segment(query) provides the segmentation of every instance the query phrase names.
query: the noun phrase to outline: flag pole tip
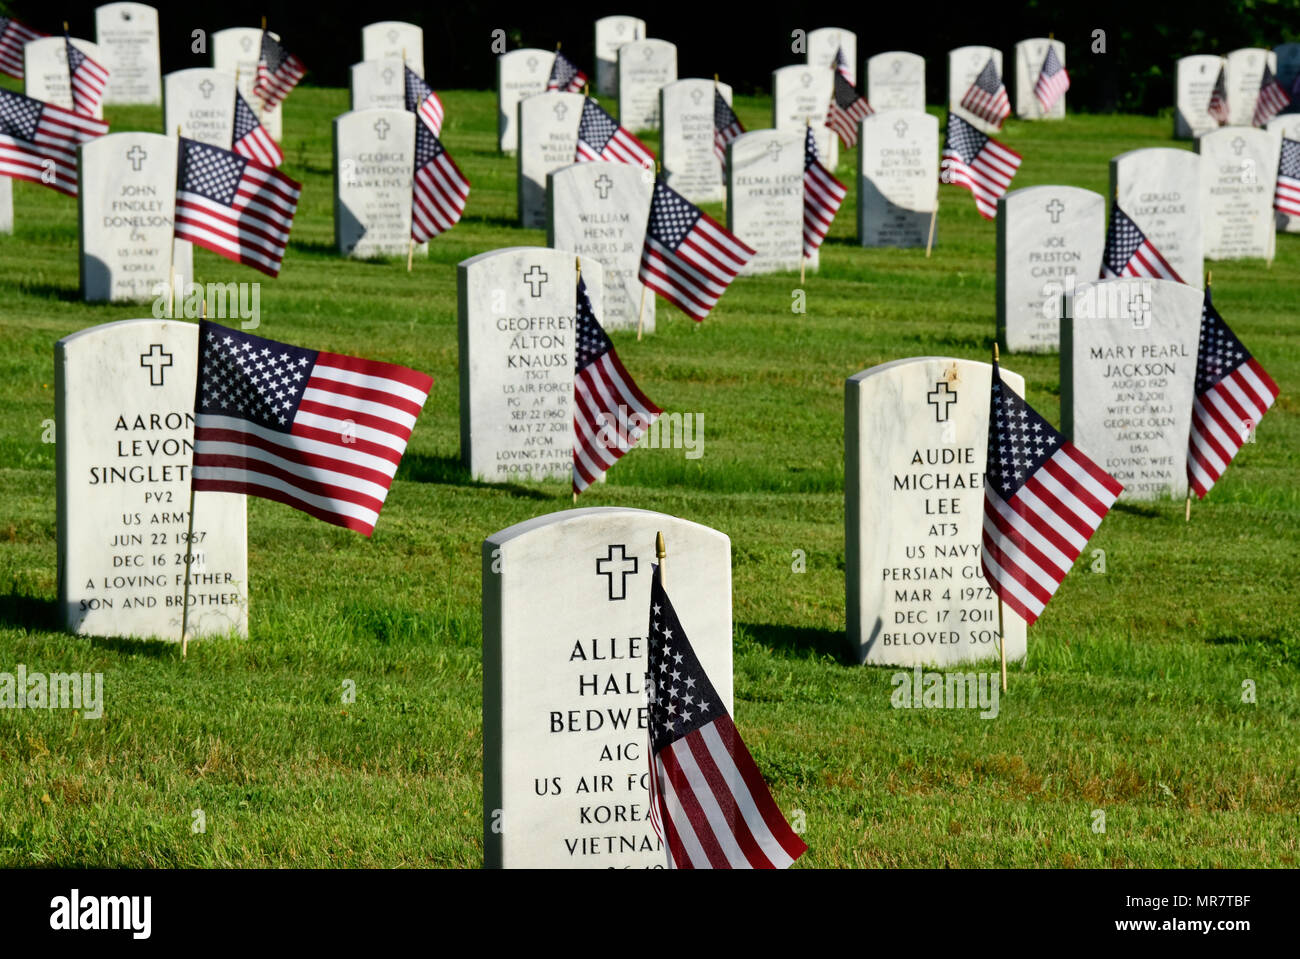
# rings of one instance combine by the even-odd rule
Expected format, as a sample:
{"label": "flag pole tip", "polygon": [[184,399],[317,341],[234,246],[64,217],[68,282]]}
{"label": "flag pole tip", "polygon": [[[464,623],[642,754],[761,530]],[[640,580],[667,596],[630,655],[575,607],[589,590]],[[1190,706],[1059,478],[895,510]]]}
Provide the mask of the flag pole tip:
{"label": "flag pole tip", "polygon": [[666,556],[666,550],[665,541],[661,531],[656,533],[656,556],[661,562]]}
{"label": "flag pole tip", "polygon": [[994,362],[999,362],[1000,358],[999,349],[999,344],[995,341],[993,345],[993,356]]}

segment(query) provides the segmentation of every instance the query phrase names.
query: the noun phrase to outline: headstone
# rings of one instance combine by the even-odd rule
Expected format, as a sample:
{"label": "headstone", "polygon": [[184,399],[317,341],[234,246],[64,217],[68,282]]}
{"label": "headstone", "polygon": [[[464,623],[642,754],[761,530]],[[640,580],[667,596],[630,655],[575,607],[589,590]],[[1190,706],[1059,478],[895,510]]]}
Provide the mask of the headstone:
{"label": "headstone", "polygon": [[[543,247],[509,247],[481,253],[458,264],[458,299],[461,457],[475,481],[506,482],[571,477],[572,467],[576,281],[575,254]],[[583,257],[582,273],[596,317],[603,316],[603,270],[598,260]]]}
{"label": "headstone", "polygon": [[186,553],[191,553],[188,635],[247,634],[246,498],[241,494],[205,492],[195,494],[193,537],[187,541],[199,325],[186,321],[133,319],[94,326],[59,340],[55,348],[55,394],[58,435],[57,451],[59,600],[65,629],[80,635],[181,639]]}
{"label": "headstone", "polygon": [[546,179],[548,174],[575,162],[577,137],[584,101],[583,94],[551,92],[526,98],[517,104],[518,147],[517,154],[517,208],[521,226],[528,228],[546,228]]}
{"label": "headstone", "polygon": [[[23,47],[24,69],[24,93],[28,96],[70,110],[73,106],[65,40],[64,36],[51,36],[27,42]],[[71,42],[78,49],[97,62],[102,63],[103,54],[95,43],[72,37]],[[103,119],[102,103],[95,109],[94,118]]]}
{"label": "headstone", "polygon": [[423,29],[411,23],[396,21],[381,21],[362,27],[362,61],[391,59],[397,61],[400,66],[403,62],[423,78],[425,74]]}
{"label": "headstone", "polygon": [[1275,54],[1270,50],[1258,48],[1243,48],[1227,53],[1227,84],[1230,125],[1251,126],[1264,70],[1266,63],[1276,76],[1277,63]]}
{"label": "headstone", "polygon": [[350,66],[350,109],[354,111],[376,109],[405,110],[405,77],[401,63],[390,59],[378,59],[359,62]]}
{"label": "headstone", "polygon": [[1040,75],[1049,47],[1054,47],[1062,66],[1067,68],[1065,44],[1061,41],[1047,38],[1030,38],[1017,43],[1015,47],[1015,116],[1026,119],[1063,118],[1066,113],[1066,100],[1069,93],[1062,93],[1048,113],[1044,113],[1042,106],[1035,94],[1035,86]]}
{"label": "headstone", "polygon": [[998,128],[972,113],[960,105],[970,87],[987,64],[991,56],[1005,86],[1007,79],[1003,66],[1002,52],[992,47],[975,45],[949,50],[948,61],[948,109],[985,133],[994,133]]}
{"label": "headstone", "polygon": [[[693,203],[721,201],[725,195],[721,164],[714,150],[714,81],[706,79],[682,79],[664,86],[660,92],[661,115],[660,154],[664,174],[669,185]],[[732,103],[732,87],[719,82],[717,89],[728,103]]]}
{"label": "headstone", "polygon": [[[333,128],[335,187],[334,213],[335,241],[339,254],[356,258],[406,255],[411,237],[412,178],[415,152],[415,114],[404,110],[373,109],[346,113],[335,118]],[[418,251],[427,254],[427,244],[421,244]]]}
{"label": "headstone", "polygon": [[157,104],[161,98],[161,77],[157,10],[145,4],[130,2],[116,2],[98,7],[95,12],[96,41],[104,59],[99,62],[110,72],[104,97],[105,104]]}
{"label": "headstone", "polygon": [[[848,378],[845,393],[845,451],[847,635],[860,663],[897,666],[952,665],[999,657],[998,603],[982,572],[981,561],[985,464],[992,365],[945,357],[919,357],[882,364]],[[1024,659],[1026,652],[1025,623],[1008,607],[1003,617],[1008,662]],[[1023,396],[1023,376],[1001,369],[1003,383]]]}
{"label": "headstone", "polygon": [[493,534],[482,544],[484,857],[487,868],[664,868],[667,856],[649,820],[648,718],[644,690],[656,534],[662,532],[666,543],[665,585],[679,619],[723,707],[732,710],[732,633],[730,540],[713,529],[660,513],[622,508],[572,509],[537,517]]}
{"label": "headstone", "polygon": [[[1300,74],[1300,43],[1293,42],[1281,43],[1273,49],[1276,65],[1276,77],[1285,90],[1291,91],[1296,79]],[[1300,104],[1293,102],[1287,107],[1283,109],[1285,113],[1295,113],[1300,112]]]}
{"label": "headstone", "polygon": [[830,71],[815,70],[805,64],[779,68],[772,73],[773,129],[797,134],[803,142],[810,121],[815,135],[821,161],[833,173],[838,163],[838,137],[826,124],[826,114],[833,88],[833,75]]}
{"label": "headstone", "polygon": [[659,128],[659,90],[677,79],[677,49],[675,44],[659,39],[642,39],[632,41],[620,47],[618,53],[618,99],[620,124],[631,131],[653,130]]}
{"label": "headstone", "polygon": [[[262,42],[262,29],[250,28],[230,28],[214,32],[210,37],[214,68],[237,77],[239,91],[257,115],[260,123],[277,143],[283,143],[283,102],[268,110],[258,95],[253,92]],[[280,41],[280,36],[274,32],[269,32],[273,39]]]}
{"label": "headstone", "polygon": [[876,111],[893,110],[925,111],[925,58],[915,54],[898,50],[877,54],[866,61],[867,81],[866,93],[868,101]]}
{"label": "headstone", "polygon": [[1218,260],[1253,258],[1272,260],[1275,254],[1275,213],[1273,205],[1280,153],[1280,136],[1267,130],[1251,127],[1228,127],[1203,135],[1197,142],[1202,174],[1201,206],[1204,231],[1204,254],[1207,259]]}
{"label": "headstone", "polygon": [[[1300,142],[1300,113],[1285,113],[1271,119],[1266,127],[1268,131],[1280,140],[1284,138]],[[1292,233],[1300,233],[1300,217],[1288,215],[1274,210],[1275,225],[1278,231]]]}
{"label": "headstone", "polygon": [[1187,491],[1186,462],[1193,399],[1203,295],[1200,289],[1171,281],[1123,278],[1080,285],[1066,304],[1066,317],[1061,324],[1061,403],[1062,431],[1078,448],[1124,485],[1122,500],[1184,499]]}
{"label": "headstone", "polygon": [[1201,187],[1201,158],[1190,151],[1172,148],[1143,148],[1118,155],[1110,161],[1110,196],[1117,197],[1120,206],[1177,272],[1184,282],[1199,287],[1203,270],[1203,234],[1200,199]]}
{"label": "headstone", "polygon": [[1096,278],[1105,248],[1107,206],[1104,196],[1078,187],[1053,185],[1029,187],[1011,191],[998,199],[997,222],[997,303],[998,341],[1010,352],[1057,352],[1062,295],[1078,283]]}
{"label": "headstone", "polygon": [[869,247],[921,247],[926,246],[932,212],[937,202],[939,141],[937,117],[915,110],[890,110],[876,113],[862,121],[859,144],[858,195],[857,211],[859,243]]}
{"label": "headstone", "polygon": [[857,83],[857,36],[853,31],[837,27],[825,27],[809,31],[806,38],[807,46],[807,64],[817,69],[832,69],[835,63],[837,51],[842,49],[847,63],[848,78],[856,87]]}
{"label": "headstone", "polygon": [[547,202],[547,245],[599,261],[603,266],[604,312],[597,316],[605,330],[636,328],[642,313],[645,332],[655,331],[655,295],[646,292],[638,276],[653,187],[653,176],[644,170],[622,163],[582,162],[561,169],[548,175]]}
{"label": "headstone", "polygon": [[[741,274],[750,275],[799,269],[803,256],[803,208],[804,138],[798,134],[772,130],[758,130],[743,134],[728,144],[728,182],[727,229],[757,252],[743,269]],[[815,271],[819,263],[815,251],[807,266]]]}
{"label": "headstone", "polygon": [[518,147],[517,107],[522,100],[535,94],[545,92],[554,60],[554,52],[531,48],[523,48],[500,55],[497,61],[498,115],[498,130],[499,148],[502,152],[513,153]]}
{"label": "headstone", "polygon": [[624,43],[646,38],[646,23],[635,16],[606,16],[595,21],[595,49],[596,64],[595,89],[600,95],[613,96],[618,95],[618,51]]}
{"label": "headstone", "polygon": [[230,150],[233,137],[236,86],[233,75],[211,68],[191,68],[170,73],[164,77],[164,132],[175,135],[179,127],[181,136]]}
{"label": "headstone", "polygon": [[106,134],[81,145],[78,156],[78,199],[81,296],[88,302],[144,302],[154,300],[170,281],[172,266],[179,277],[192,278],[192,244],[174,238],[174,220],[177,143],[175,137],[139,131]]}
{"label": "headstone", "polygon": [[1181,139],[1192,139],[1217,128],[1219,124],[1208,112],[1209,102],[1221,68],[1227,63],[1221,56],[1201,54],[1182,57],[1177,61],[1175,115],[1175,137]]}
{"label": "headstone", "polygon": [[8,177],[0,177],[0,235],[9,235],[13,233],[14,220],[13,215],[12,188],[12,179]]}

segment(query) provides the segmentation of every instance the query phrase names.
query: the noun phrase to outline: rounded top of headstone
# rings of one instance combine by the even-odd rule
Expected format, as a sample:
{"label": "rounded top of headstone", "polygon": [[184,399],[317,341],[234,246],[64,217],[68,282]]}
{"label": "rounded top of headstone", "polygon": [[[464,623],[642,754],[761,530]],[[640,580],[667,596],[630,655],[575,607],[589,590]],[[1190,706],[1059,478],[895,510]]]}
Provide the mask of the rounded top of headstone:
{"label": "rounded top of headstone", "polygon": [[121,148],[128,143],[140,145],[147,151],[150,144],[156,145],[158,149],[175,153],[177,149],[177,141],[174,135],[135,130],[108,133],[78,145],[78,153],[83,156],[91,156]]}
{"label": "rounded top of headstone", "polygon": [[[991,368],[991,362],[952,357],[932,356],[924,356],[898,359],[874,366],[848,377],[846,383],[850,385],[859,385],[874,377],[889,374],[899,374],[911,368],[923,369],[934,365],[955,367],[960,375],[961,370],[976,368]],[[1012,384],[1019,392],[1023,392],[1023,377],[1002,368],[1003,377],[1012,379]]]}
{"label": "rounded top of headstone", "polygon": [[1179,58],[1176,62],[1180,65],[1185,64],[1189,66],[1194,66],[1198,64],[1202,61],[1210,61],[1221,62],[1226,58],[1217,54],[1190,54]]}
{"label": "rounded top of headstone", "polygon": [[[660,518],[667,524],[689,527],[702,533],[714,535],[723,541],[729,542],[729,536],[715,529],[671,515],[649,510],[620,507],[586,507],[588,508],[565,509],[526,520],[496,532],[486,538],[485,544],[501,545],[542,530],[556,529],[571,525],[589,523],[594,519],[607,518],[611,520],[627,516]],[[669,540],[667,562],[672,563],[672,544]]]}
{"label": "rounded top of headstone", "polygon": [[418,25],[403,21],[384,20],[371,23],[363,26],[362,30],[381,30],[387,28],[398,28],[414,30],[422,30],[422,28]]}
{"label": "rounded top of headstone", "polygon": [[986,56],[993,56],[1000,57],[1001,53],[997,48],[989,46],[976,44],[949,49],[949,57],[956,57],[966,54],[980,53]]}
{"label": "rounded top of headstone", "polygon": [[1025,187],[1010,191],[998,199],[1000,203],[1004,201],[1008,203],[1029,202],[1039,197],[1049,197],[1056,196],[1063,197],[1072,196],[1083,201],[1096,201],[1105,202],[1104,196],[1091,190],[1074,186],[1046,184]]}
{"label": "rounded top of headstone", "polygon": [[149,327],[165,332],[171,327],[184,327],[194,329],[197,336],[197,323],[177,319],[132,318],[93,325],[61,338],[57,341],[56,346],[62,348],[74,345],[82,347],[89,342],[111,337],[129,329]]}
{"label": "rounded top of headstone", "polygon": [[[498,62],[503,65],[517,60],[526,63],[529,57],[542,58],[549,57],[553,59],[555,51],[536,48],[521,48],[504,52],[498,56]],[[546,63],[549,72],[551,60],[538,61]]]}
{"label": "rounded top of headstone", "polygon": [[662,55],[676,52],[677,48],[676,43],[656,38],[643,38],[630,41],[619,48],[618,57],[621,62],[626,57],[637,56],[639,51],[651,51],[656,55]]}
{"label": "rounded top of headstone", "polygon": [[924,57],[914,53],[906,51],[897,50],[895,51],[887,51],[875,54],[867,59],[869,64],[880,60],[903,59],[908,59],[924,63]]}
{"label": "rounded top of headstone", "polygon": [[1201,159],[1194,151],[1171,147],[1145,147],[1126,151],[1111,158],[1111,165],[1126,165],[1130,163],[1149,163],[1153,162],[1172,163],[1181,163],[1191,167],[1198,167]]}

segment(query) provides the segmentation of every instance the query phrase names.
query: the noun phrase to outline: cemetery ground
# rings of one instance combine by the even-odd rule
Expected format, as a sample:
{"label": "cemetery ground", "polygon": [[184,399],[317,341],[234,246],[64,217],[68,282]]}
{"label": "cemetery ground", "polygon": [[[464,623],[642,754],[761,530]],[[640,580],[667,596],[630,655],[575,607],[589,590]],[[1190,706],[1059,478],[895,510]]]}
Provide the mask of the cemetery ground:
{"label": "cemetery ground", "polygon": [[[988,359],[994,330],[994,225],[978,218],[968,193],[943,186],[936,251],[859,249],[851,191],[806,291],[807,313],[791,312],[797,273],[740,278],[701,326],[661,303],[654,337],[612,334],[624,362],[647,394],[665,409],[702,417],[703,456],[689,460],[682,449],[635,449],[579,504],[650,508],[725,531],[733,545],[736,721],[787,818],[806,827],[806,866],[1295,866],[1300,858],[1300,629],[1295,584],[1300,538],[1300,426],[1295,291],[1300,280],[1300,236],[1279,235],[1277,261],[1214,263],[1215,304],[1283,390],[1276,407],[1187,525],[1181,502],[1116,506],[1030,635],[1027,664],[1013,665],[996,720],[972,709],[892,709],[893,669],[851,666],[844,639],[843,380],[882,361],[926,354]],[[93,324],[148,314],[149,306],[86,305],[77,298],[76,203],[30,183],[15,184],[16,234],[0,238],[0,671],[103,672],[103,719],[68,710],[0,710],[0,866],[481,866],[480,543],[496,529],[572,505],[567,484],[493,485],[472,482],[459,464],[455,263],[492,247],[544,243],[543,231],[515,229],[515,159],[496,154],[494,94],[447,91],[446,144],[474,185],[466,218],[407,273],[404,263],[346,261],[333,253],[330,120],[348,107],[346,90],[300,88],[285,109],[285,171],[306,184],[282,277],[262,283],[259,336],[414,366],[436,381],[371,541],[275,503],[249,498],[250,639],[194,642],[184,663],[174,645],[73,638],[57,629],[54,446],[41,438],[54,414],[54,340]],[[1170,117],[1074,116],[1057,123],[1009,122],[1003,140],[1026,157],[1015,186],[1062,182],[1106,193],[1107,160],[1132,147],[1170,145]],[[1059,363],[1056,355],[1003,355],[1004,366],[1025,375],[1029,403],[1059,424]],[[197,280],[256,282],[262,275],[196,250]],[[160,129],[159,108],[109,108],[113,129]],[[737,97],[738,114],[751,130],[770,124],[767,99]],[[851,183],[857,152],[843,151],[838,176]]]}

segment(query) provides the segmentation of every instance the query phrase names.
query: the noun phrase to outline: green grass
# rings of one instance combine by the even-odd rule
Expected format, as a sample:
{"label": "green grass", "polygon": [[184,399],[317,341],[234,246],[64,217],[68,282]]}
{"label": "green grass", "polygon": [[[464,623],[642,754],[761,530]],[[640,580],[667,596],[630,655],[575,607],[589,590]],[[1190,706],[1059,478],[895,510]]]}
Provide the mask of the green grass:
{"label": "green grass", "polygon": [[[790,313],[797,274],[740,279],[702,326],[661,304],[655,337],[613,334],[625,363],[660,406],[704,415],[704,457],[692,461],[673,450],[635,450],[581,503],[640,507],[679,515],[723,530],[733,539],[736,708],[738,723],[783,809],[806,813],[807,866],[1296,866],[1300,800],[1300,638],[1294,588],[1300,515],[1294,293],[1300,274],[1300,237],[1279,236],[1277,261],[1215,264],[1216,305],[1284,390],[1278,406],[1187,525],[1179,502],[1115,508],[1093,541],[1108,557],[1104,576],[1080,562],[1029,637],[1028,663],[1014,670],[996,722],[959,710],[892,710],[890,671],[849,666],[844,656],[843,379],[874,364],[917,354],[988,358],[994,329],[994,226],[978,218],[968,194],[944,186],[936,252],[858,249],[851,193],[807,289],[808,314]],[[416,366],[436,381],[373,540],[334,528],[278,504],[249,500],[250,639],[196,642],[182,663],[174,647],[75,638],[57,630],[54,447],[41,443],[42,422],[53,416],[52,344],[71,331],[148,311],[78,302],[75,202],[29,183],[15,184],[16,235],[0,238],[0,670],[104,672],[105,718],[93,722],[67,712],[0,711],[0,865],[237,866],[481,865],[480,541],[505,525],[571,506],[567,485],[472,484],[459,466],[455,263],[492,247],[544,243],[543,232],[514,229],[514,161],[496,154],[494,95],[448,91],[446,142],[474,185],[467,217],[408,275],[402,262],[352,262],[333,255],[330,118],[347,108],[345,90],[301,88],[286,108],[286,171],[306,184],[283,276],[262,286],[262,336]],[[1170,146],[1168,119],[1091,115],[1054,123],[1009,123],[1003,140],[1026,156],[1015,186],[1062,182],[1105,192],[1109,157],[1136,146]],[[1015,355],[1004,365],[1025,375],[1030,403],[1059,423],[1058,358]],[[259,280],[260,275],[196,249],[197,280]],[[110,110],[114,129],[160,129],[158,109]],[[739,97],[737,110],[750,129],[768,125],[768,101]],[[838,175],[851,183],[856,153],[845,153]],[[1244,679],[1256,682],[1258,703],[1241,703]],[[357,702],[341,705],[343,680],[356,682]],[[192,810],[204,810],[207,833],[190,832]],[[1106,833],[1091,831],[1093,809],[1106,810]],[[807,572],[791,572],[794,549],[807,552]]]}

